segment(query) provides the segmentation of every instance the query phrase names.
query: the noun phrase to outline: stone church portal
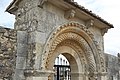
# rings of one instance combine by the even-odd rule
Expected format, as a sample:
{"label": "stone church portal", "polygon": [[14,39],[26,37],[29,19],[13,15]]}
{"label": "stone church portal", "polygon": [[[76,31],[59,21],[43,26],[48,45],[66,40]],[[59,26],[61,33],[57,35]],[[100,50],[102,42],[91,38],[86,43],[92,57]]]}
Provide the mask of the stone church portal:
{"label": "stone church portal", "polygon": [[14,24],[16,25],[14,26],[16,33],[17,37],[16,50],[16,64],[13,77],[13,80],[55,80],[55,69],[54,71],[55,64],[54,64],[57,57],[61,54],[66,57],[67,61],[68,59],[70,71],[69,72],[70,76],[70,80],[107,80],[107,73],[105,60],[104,55],[104,40],[103,38],[104,34],[109,30],[107,29],[113,28],[113,25],[112,25],[100,17],[96,15],[90,11],[79,5],[73,0],[13,0],[13,2],[7,7],[6,11],[14,15],[16,20]]}

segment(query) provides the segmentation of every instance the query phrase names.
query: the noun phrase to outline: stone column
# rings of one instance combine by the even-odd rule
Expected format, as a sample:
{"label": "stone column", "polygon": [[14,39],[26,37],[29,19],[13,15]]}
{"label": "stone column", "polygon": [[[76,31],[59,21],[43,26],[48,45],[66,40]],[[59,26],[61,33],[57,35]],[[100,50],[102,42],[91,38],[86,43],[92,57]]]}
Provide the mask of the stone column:
{"label": "stone column", "polygon": [[[28,41],[28,45],[29,49],[28,47],[28,53],[27,66],[28,68],[26,69],[30,69],[39,70],[41,69],[41,64],[42,60],[41,62],[42,58],[44,45],[46,41],[46,34],[41,32],[35,31],[31,32],[29,32],[28,36],[29,34]],[[29,68],[30,67],[32,68]]]}
{"label": "stone column", "polygon": [[27,32],[25,31],[17,31],[17,52],[16,57],[17,55],[16,62],[16,67],[15,71],[14,80],[25,80],[24,74],[24,70],[26,66],[26,62],[27,52]]}
{"label": "stone column", "polygon": [[46,34],[41,32],[36,31],[32,31],[28,33],[28,45],[27,43],[28,47],[27,51],[28,49],[27,59],[26,68],[24,73],[26,78],[26,80],[48,80],[48,76],[49,76],[51,72],[47,70],[42,70],[41,66],[43,51],[44,45],[46,41]]}

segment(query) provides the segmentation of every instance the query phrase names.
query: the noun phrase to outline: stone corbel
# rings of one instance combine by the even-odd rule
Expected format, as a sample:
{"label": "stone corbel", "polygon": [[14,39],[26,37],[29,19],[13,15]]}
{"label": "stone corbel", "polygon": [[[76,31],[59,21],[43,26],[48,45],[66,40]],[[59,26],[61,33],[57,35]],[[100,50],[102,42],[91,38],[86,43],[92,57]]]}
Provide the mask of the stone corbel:
{"label": "stone corbel", "polygon": [[48,1],[49,0],[39,0],[39,2],[38,7],[44,8],[43,7],[44,3]]}
{"label": "stone corbel", "polygon": [[103,37],[106,32],[107,34],[108,29],[109,28],[105,28],[101,30],[101,34]]}
{"label": "stone corbel", "polygon": [[72,9],[71,9],[65,12],[65,18],[70,19],[74,18],[75,16],[76,11]]}
{"label": "stone corbel", "polygon": [[86,24],[87,29],[93,26],[94,25],[94,21],[95,20],[91,19],[87,21]]}

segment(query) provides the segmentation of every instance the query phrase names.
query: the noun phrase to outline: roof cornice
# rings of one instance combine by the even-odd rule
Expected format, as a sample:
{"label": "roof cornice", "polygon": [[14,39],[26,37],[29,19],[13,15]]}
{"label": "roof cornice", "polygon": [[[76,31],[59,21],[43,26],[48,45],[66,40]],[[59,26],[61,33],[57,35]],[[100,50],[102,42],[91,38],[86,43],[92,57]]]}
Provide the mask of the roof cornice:
{"label": "roof cornice", "polygon": [[[72,6],[73,6],[79,9],[80,10],[81,10],[85,13],[91,16],[92,17],[93,17],[98,20],[107,25],[108,26],[110,27],[108,28],[114,28],[114,26],[103,19],[91,11],[80,5],[72,0],[62,0],[65,2],[71,5]],[[23,1],[21,0],[13,0],[7,8],[6,11],[12,14],[14,13],[14,11],[18,9],[18,6],[16,5],[18,5],[20,1]],[[44,1],[45,0],[43,0],[43,1]]]}
{"label": "roof cornice", "polygon": [[114,26],[106,21],[102,18],[91,11],[80,5],[76,2],[75,2],[68,0],[63,0],[66,2],[79,9],[83,11],[89,15],[97,19],[107,25],[111,27],[109,28],[114,28]]}
{"label": "roof cornice", "polygon": [[20,1],[23,1],[21,0],[13,0],[10,4],[6,9],[6,11],[12,14],[13,14],[14,11],[18,9],[18,5]]}

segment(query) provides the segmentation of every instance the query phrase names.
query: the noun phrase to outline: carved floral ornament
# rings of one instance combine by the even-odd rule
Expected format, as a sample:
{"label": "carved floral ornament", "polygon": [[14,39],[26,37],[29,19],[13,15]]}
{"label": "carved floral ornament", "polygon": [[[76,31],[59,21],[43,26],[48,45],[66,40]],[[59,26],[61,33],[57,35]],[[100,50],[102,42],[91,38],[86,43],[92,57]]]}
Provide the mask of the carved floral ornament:
{"label": "carved floral ornament", "polygon": [[[88,55],[87,58],[89,61],[90,70],[92,71],[96,71],[96,66],[99,66],[97,70],[99,70],[101,73],[102,71],[105,72],[105,67],[103,55],[101,52],[101,50],[97,41],[95,41],[94,36],[84,25],[76,22],[71,22],[67,24],[66,24],[62,26],[61,26],[53,31],[52,35],[51,35],[46,43],[46,45],[43,51],[44,51],[42,63],[41,68],[47,68],[48,65],[50,60],[49,59],[56,48],[62,41],[68,39],[72,39],[80,43],[85,49],[84,52],[86,49],[86,55]],[[96,62],[100,64],[98,64],[94,63]],[[95,60],[93,59],[96,58]]]}

